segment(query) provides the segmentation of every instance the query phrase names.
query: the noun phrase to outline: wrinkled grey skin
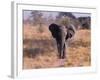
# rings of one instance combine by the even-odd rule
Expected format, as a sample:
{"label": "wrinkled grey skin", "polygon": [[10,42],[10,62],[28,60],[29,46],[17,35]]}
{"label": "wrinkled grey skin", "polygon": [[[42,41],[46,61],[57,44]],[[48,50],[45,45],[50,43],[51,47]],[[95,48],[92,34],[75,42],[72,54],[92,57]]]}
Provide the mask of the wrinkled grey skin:
{"label": "wrinkled grey skin", "polygon": [[56,24],[54,24],[54,23],[50,25],[49,28],[50,31],[53,37],[53,39],[54,37],[57,43],[57,45],[59,56],[60,59],[64,59],[66,56],[65,57],[66,51],[66,44],[67,40],[73,37],[75,33],[75,29],[74,25],[70,24],[69,26],[60,26]]}

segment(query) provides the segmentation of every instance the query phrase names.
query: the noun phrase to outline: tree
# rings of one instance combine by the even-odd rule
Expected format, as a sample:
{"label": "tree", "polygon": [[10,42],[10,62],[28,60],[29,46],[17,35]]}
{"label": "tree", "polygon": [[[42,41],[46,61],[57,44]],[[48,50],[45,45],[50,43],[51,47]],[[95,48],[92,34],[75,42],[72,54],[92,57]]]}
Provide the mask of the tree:
{"label": "tree", "polygon": [[59,12],[58,16],[56,16],[56,22],[61,25],[66,25],[64,26],[71,24],[73,24],[75,27],[77,29],[79,25],[79,22],[77,18],[70,12]]}
{"label": "tree", "polygon": [[38,20],[39,28],[39,32],[43,33],[42,32],[44,31],[42,26],[44,22],[43,23],[44,20],[42,16],[44,15],[41,13],[39,13],[38,16]]}
{"label": "tree", "polygon": [[32,11],[31,14],[30,18],[31,16],[33,24],[34,25],[36,25],[38,21],[38,16],[39,12],[37,11]]}
{"label": "tree", "polygon": [[32,11],[31,14],[31,16],[33,20],[33,25],[39,25],[39,29],[38,27],[39,32],[43,32],[43,30],[42,26],[44,22],[44,20],[42,12],[38,11]]}
{"label": "tree", "polygon": [[60,19],[62,16],[67,16],[73,19],[77,19],[76,18],[71,12],[60,12],[58,16],[59,16]]}
{"label": "tree", "polygon": [[[72,13],[69,13],[69,12],[59,12],[58,16],[56,16],[56,21],[59,25],[63,25],[63,26],[69,25],[71,21],[70,20],[71,20],[71,17],[76,18],[72,15]],[[69,16],[69,15],[71,15]],[[72,16],[70,17],[70,16]]]}
{"label": "tree", "polygon": [[67,26],[66,25],[68,26],[69,25],[71,21],[70,22],[70,17],[66,16],[62,16],[59,21],[59,24],[63,26]]}
{"label": "tree", "polygon": [[55,21],[51,13],[48,17],[48,24],[54,23]]}
{"label": "tree", "polygon": [[91,23],[91,18],[89,17],[79,17],[78,19],[82,27],[82,29],[90,29],[91,24],[90,21]]}

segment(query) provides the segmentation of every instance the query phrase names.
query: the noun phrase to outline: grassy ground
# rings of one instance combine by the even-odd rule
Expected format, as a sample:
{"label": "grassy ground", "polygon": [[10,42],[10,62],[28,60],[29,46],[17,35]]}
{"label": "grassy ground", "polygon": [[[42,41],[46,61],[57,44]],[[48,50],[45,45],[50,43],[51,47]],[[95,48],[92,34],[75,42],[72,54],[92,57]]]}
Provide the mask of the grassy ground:
{"label": "grassy ground", "polygon": [[[24,54],[23,61],[23,69],[41,68],[47,68],[56,67],[60,67],[59,62],[61,62],[61,60],[59,60],[57,56],[58,54],[56,45],[56,41],[53,39],[51,34],[50,31],[49,31],[47,26],[43,26],[41,30],[39,27],[40,26],[32,26],[24,25],[24,31],[23,36],[24,34],[23,46],[24,44],[23,51],[23,56]],[[78,30],[76,33],[76,34],[73,39],[69,42],[69,45],[66,50],[66,59],[64,61],[64,67],[73,67],[86,66],[90,66],[91,64],[91,56],[90,47],[91,43],[90,34],[90,30]],[[39,31],[42,30],[42,32]]]}

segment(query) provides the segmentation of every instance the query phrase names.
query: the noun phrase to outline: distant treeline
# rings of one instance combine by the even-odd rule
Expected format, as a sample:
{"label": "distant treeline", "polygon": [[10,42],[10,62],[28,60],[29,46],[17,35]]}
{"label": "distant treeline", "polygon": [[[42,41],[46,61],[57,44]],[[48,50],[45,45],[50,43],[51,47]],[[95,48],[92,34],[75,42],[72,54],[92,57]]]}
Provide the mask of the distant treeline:
{"label": "distant treeline", "polygon": [[79,17],[78,19],[80,23],[80,25],[81,25],[83,29],[90,29],[91,27],[91,17]]}
{"label": "distant treeline", "polygon": [[[23,19],[24,24],[29,24],[35,26],[36,25],[40,25],[38,26],[42,27],[42,25],[48,25],[52,23],[54,23],[66,25],[67,23],[71,23],[75,25],[76,28],[85,29],[90,29],[91,27],[91,17],[80,17],[76,18],[71,12],[58,12],[58,16],[57,14],[54,18],[54,16],[50,14],[49,16],[44,16],[43,12],[39,11],[33,11],[32,10],[31,15],[28,19],[24,20]],[[68,17],[69,19],[70,20],[67,19]]]}

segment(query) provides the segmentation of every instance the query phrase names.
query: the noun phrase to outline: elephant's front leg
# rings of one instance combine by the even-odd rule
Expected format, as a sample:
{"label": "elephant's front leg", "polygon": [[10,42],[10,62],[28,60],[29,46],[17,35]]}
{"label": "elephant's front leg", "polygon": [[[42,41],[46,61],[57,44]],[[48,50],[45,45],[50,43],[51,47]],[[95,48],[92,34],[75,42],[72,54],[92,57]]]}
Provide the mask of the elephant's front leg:
{"label": "elephant's front leg", "polygon": [[59,59],[60,57],[59,61],[59,65],[60,67],[64,67],[65,63],[65,56],[66,52],[65,49],[65,45],[62,41],[60,44],[60,50]]}
{"label": "elephant's front leg", "polygon": [[62,59],[63,49],[61,39],[56,40],[57,42],[58,55],[59,59]]}
{"label": "elephant's front leg", "polygon": [[60,51],[61,55],[61,58],[64,59],[65,58],[66,50],[66,42],[65,41],[66,35],[63,31],[61,37],[61,53]]}
{"label": "elephant's front leg", "polygon": [[64,59],[65,58],[66,50],[65,43],[65,39],[61,39],[58,44],[59,44],[58,49],[59,53],[59,57],[60,59]]}
{"label": "elephant's front leg", "polygon": [[58,53],[58,57],[61,58],[61,52],[59,40],[55,40],[57,41],[57,47]]}
{"label": "elephant's front leg", "polygon": [[62,59],[65,59],[66,55],[66,44],[64,44],[63,48],[63,52]]}

